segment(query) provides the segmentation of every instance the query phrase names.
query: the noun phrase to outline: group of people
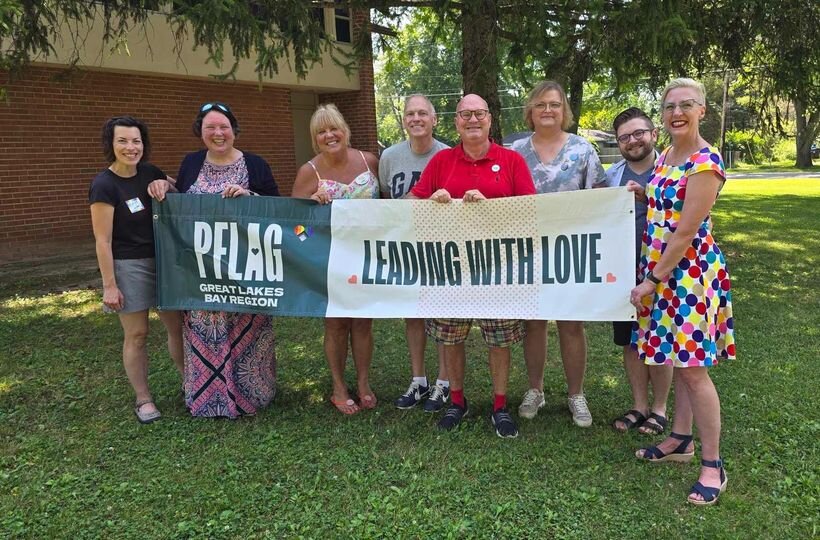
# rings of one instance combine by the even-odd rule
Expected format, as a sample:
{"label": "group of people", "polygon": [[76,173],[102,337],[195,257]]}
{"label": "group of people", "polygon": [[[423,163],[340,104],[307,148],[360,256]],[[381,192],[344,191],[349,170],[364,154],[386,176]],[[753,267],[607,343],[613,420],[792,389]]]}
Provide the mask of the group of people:
{"label": "group of people", "polygon": [[[673,143],[659,155],[655,149],[659,131],[641,109],[630,108],[616,116],[613,127],[623,159],[605,172],[591,143],[567,131],[574,119],[562,86],[547,80],[533,88],[524,107],[524,119],[534,133],[507,149],[489,139],[492,116],[484,99],[469,93],[456,105],[455,126],[461,141],[452,149],[432,136],[438,119],[431,101],[419,94],[405,100],[403,124],[409,139],[385,150],[380,158],[350,147],[350,129],[335,105],[320,105],[310,120],[310,132],[315,156],[298,170],[291,195],[325,204],[337,199],[366,198],[427,199],[442,205],[457,199],[475,205],[486,199],[625,185],[636,198],[636,285],[629,298],[637,311],[637,322],[613,322],[614,342],[623,348],[624,365],[632,391],[633,407],[613,422],[615,430],[659,434],[667,432],[666,403],[674,379],[675,413],[670,433],[660,444],[637,450],[636,457],[650,462],[689,461],[694,457],[693,424],[698,427],[702,448],[702,472],[688,499],[692,504],[713,504],[727,485],[719,450],[721,405],[706,368],[735,355],[730,284],[724,258],[711,234],[710,211],[726,178],[721,157],[700,135],[699,124],[706,111],[703,85],[685,78],[672,80],[661,95],[662,122]],[[192,128],[206,148],[186,156],[175,180],[148,162],[150,143],[146,126],[132,117],[110,118],[103,130],[103,148],[111,166],[93,179],[89,198],[103,289],[104,309],[118,312],[124,334],[123,363],[136,397],[134,412],[141,423],[160,418],[147,384],[148,309],[157,304],[150,198],[162,201],[167,193],[220,193],[225,197],[280,194],[266,161],[233,145],[240,128],[229,106],[215,101],[201,106]],[[522,341],[529,386],[518,407],[518,416],[532,420],[544,404],[543,380],[547,346],[547,322],[498,319],[406,319],[406,331],[412,375],[408,389],[394,401],[397,408],[410,409],[421,403],[427,413],[444,410],[437,427],[452,431],[470,412],[464,389],[466,364],[465,341],[473,324],[479,327],[487,347],[493,392],[492,423],[498,437],[513,438],[520,432],[506,401],[512,345]],[[183,376],[186,405],[194,416],[237,418],[267,405],[274,398],[276,377],[275,337],[269,315],[200,311],[160,312],[171,356]],[[330,403],[347,416],[378,406],[369,378],[373,346],[372,319],[326,318],[324,348],[333,384]],[[593,422],[583,389],[587,352],[583,322],[557,321],[559,344],[567,385],[569,410],[576,425],[587,428]],[[424,354],[428,336],[437,344],[438,372],[434,383],[426,377]],[[345,381],[345,363],[351,350],[356,373],[356,393],[352,396]]]}

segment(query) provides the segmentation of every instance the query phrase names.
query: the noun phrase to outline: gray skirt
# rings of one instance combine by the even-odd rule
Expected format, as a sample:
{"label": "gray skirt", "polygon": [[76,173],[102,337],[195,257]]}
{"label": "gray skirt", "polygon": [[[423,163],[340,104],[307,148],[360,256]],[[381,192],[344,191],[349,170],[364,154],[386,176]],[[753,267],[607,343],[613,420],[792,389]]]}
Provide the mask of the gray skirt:
{"label": "gray skirt", "polygon": [[107,313],[132,313],[146,310],[156,307],[157,303],[156,284],[156,270],[154,257],[143,259],[114,259],[114,272],[117,285],[124,298],[123,308],[116,312],[103,305],[103,310]]}

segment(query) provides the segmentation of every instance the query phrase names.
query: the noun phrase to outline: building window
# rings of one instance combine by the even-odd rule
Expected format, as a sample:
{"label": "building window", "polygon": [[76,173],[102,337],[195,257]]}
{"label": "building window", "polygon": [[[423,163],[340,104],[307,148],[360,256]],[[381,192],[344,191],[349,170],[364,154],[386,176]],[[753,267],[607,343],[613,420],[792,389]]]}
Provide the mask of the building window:
{"label": "building window", "polygon": [[352,35],[350,10],[345,8],[334,9],[335,35],[335,40],[339,42],[350,43],[352,42]]}
{"label": "building window", "polygon": [[325,14],[325,9],[320,7],[316,8],[312,8],[311,10],[313,18],[318,21],[320,27],[326,31]]}

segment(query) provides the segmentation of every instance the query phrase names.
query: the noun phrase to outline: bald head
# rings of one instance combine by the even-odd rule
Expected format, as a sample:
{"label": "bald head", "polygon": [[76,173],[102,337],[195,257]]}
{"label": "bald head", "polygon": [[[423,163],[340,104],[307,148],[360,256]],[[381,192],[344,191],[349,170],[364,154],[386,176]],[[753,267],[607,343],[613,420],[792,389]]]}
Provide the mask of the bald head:
{"label": "bald head", "polygon": [[[489,136],[490,126],[492,119],[489,113],[487,101],[475,94],[467,94],[458,103],[456,108],[455,125],[457,131],[465,147],[475,145],[483,147],[489,142]],[[468,115],[466,119],[461,115]]]}
{"label": "bald head", "polygon": [[476,94],[467,94],[459,101],[456,107],[456,111],[463,109],[470,109],[472,110],[481,108],[485,109],[489,109],[487,102],[481,97]]}

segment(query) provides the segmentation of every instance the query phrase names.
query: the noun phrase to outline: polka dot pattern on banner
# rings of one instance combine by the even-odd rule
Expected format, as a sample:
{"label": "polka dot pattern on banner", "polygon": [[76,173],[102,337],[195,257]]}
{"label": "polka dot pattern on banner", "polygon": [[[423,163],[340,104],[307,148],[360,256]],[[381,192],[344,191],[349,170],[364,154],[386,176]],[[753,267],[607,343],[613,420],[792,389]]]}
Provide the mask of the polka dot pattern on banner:
{"label": "polka dot pattern on banner", "polygon": [[[736,354],[731,296],[731,284],[724,257],[711,233],[708,216],[701,225],[684,257],[665,282],[657,285],[655,297],[645,297],[643,306],[639,313],[637,329],[633,331],[633,342],[637,347],[641,359],[648,364],[669,364],[679,367],[702,367],[717,364],[720,359],[734,359]],[[679,223],[685,201],[687,177],[701,172],[712,171],[725,179],[723,162],[716,148],[709,146],[690,156],[683,167],[668,166],[664,163],[668,150],[660,156],[653,174],[646,187],[648,202],[647,226],[644,235],[640,270],[641,276],[655,267]]]}
{"label": "polka dot pattern on banner", "polygon": [[[493,223],[494,238],[515,237],[537,237],[537,218],[533,198],[514,197],[506,200],[484,201],[465,203],[457,200],[447,204],[435,203],[431,201],[413,201],[413,217],[416,227],[417,242],[454,241],[458,246],[462,282],[460,286],[421,286],[418,300],[419,318],[430,312],[447,313],[447,317],[466,318],[517,318],[504,313],[502,306],[513,306],[516,312],[535,317],[538,309],[538,284],[526,285],[506,285],[506,253],[502,247],[501,256],[502,284],[490,286],[471,285],[469,260],[466,251],[466,241],[474,242],[486,239],[477,236],[472,232],[486,227],[486,223]],[[541,276],[541,257],[534,257],[534,276]],[[432,205],[432,211],[419,212],[421,205]],[[517,272],[512,283],[517,283]],[[463,208],[454,208],[460,204]]]}

